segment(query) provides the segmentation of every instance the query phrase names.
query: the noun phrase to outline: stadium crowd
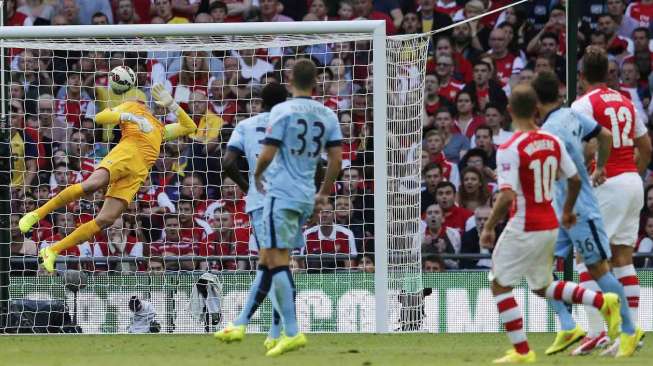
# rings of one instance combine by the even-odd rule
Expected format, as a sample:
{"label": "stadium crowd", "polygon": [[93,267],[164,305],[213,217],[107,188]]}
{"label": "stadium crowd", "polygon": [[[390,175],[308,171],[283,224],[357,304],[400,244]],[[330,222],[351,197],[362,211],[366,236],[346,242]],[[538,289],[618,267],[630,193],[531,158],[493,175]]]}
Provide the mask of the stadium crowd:
{"label": "stadium crowd", "polygon": [[[236,270],[251,269],[248,216],[244,212],[244,194],[231,179],[222,176],[221,159],[233,127],[240,121],[261,112],[260,89],[267,82],[287,83],[290,69],[298,57],[311,57],[321,69],[315,98],[337,111],[344,137],[344,164],[330,203],[316,209],[316,216],[305,228],[306,247],[293,261],[294,268],[320,271],[344,268],[374,272],[372,141],[372,90],[369,43],[347,42],[296,48],[173,52],[75,51],[13,48],[8,56],[12,162],[12,196],[11,235],[12,271],[15,275],[36,273],[35,261],[20,261],[21,257],[37,255],[38,248],[52,244],[95,215],[103,200],[99,193],[46,218],[26,237],[17,228],[17,221],[69,184],[84,180],[120,137],[119,127],[104,129],[94,126],[94,113],[119,104],[122,97],[109,90],[107,76],[110,69],[124,63],[136,72],[139,86],[126,95],[151,101],[150,86],[161,81],[199,126],[198,132],[180,143],[166,143],[152,173],[122,219],[89,242],[67,251],[66,255],[84,257],[131,256],[148,260],[108,264],[102,261],[59,265],[98,271]],[[479,246],[479,234],[496,193],[496,149],[511,136],[511,122],[505,106],[512,86],[529,81],[541,70],[555,71],[561,82],[561,99],[566,91],[565,44],[566,16],[564,0],[534,0],[433,35],[429,46],[425,80],[421,194],[423,271],[489,268],[489,259],[441,259],[443,253],[489,254]],[[426,33],[512,3],[508,0],[223,0],[9,0],[7,4],[5,25],[16,26],[87,24],[142,24],[376,19],[385,20],[388,35]],[[632,98],[646,124],[653,110],[649,80],[653,66],[652,36],[653,0],[583,0],[582,26],[578,36],[580,52],[589,44],[604,47],[611,56],[609,86]],[[642,211],[638,252],[653,252],[653,180],[645,176],[646,204]],[[175,116],[151,106],[164,122],[172,122]],[[165,256],[196,256],[192,261],[163,261]],[[653,267],[653,260],[645,259],[637,265]]]}

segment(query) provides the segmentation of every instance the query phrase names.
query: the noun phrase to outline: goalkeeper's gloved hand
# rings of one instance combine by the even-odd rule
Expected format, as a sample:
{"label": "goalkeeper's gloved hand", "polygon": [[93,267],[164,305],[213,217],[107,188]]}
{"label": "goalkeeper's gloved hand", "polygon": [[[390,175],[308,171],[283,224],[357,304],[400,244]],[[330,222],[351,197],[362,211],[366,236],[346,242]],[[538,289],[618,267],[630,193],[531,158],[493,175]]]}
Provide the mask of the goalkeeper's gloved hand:
{"label": "goalkeeper's gloved hand", "polygon": [[154,100],[156,104],[166,107],[170,111],[174,112],[180,107],[175,101],[171,95],[165,88],[161,83],[155,83],[152,88],[152,95]]}
{"label": "goalkeeper's gloved hand", "polygon": [[153,127],[149,120],[144,117],[135,115],[131,113],[121,113],[120,118],[123,121],[130,122],[138,125],[140,130],[145,133],[150,133],[153,129]]}

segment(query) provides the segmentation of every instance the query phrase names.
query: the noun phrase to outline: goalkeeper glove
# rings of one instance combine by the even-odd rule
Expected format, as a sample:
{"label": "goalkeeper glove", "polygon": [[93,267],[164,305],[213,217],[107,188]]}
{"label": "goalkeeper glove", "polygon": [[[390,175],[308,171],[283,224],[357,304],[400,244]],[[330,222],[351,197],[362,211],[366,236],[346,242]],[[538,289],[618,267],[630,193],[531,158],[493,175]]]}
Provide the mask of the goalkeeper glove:
{"label": "goalkeeper glove", "polygon": [[169,111],[175,112],[180,106],[176,103],[171,95],[165,88],[161,83],[156,83],[152,88],[152,95],[154,100],[156,104],[166,107]]}
{"label": "goalkeeper glove", "polygon": [[138,116],[131,113],[121,113],[119,118],[123,121],[137,124],[139,128],[142,132],[147,133],[152,132],[153,128],[152,124],[144,117]]}

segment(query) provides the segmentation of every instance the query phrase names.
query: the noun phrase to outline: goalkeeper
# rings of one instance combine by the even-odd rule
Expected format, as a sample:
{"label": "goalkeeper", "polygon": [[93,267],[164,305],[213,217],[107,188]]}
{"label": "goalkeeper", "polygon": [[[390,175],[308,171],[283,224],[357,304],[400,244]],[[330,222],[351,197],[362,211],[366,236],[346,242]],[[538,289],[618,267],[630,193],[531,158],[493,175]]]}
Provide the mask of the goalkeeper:
{"label": "goalkeeper", "polygon": [[116,107],[104,110],[96,115],[95,122],[101,125],[120,123],[122,137],[120,141],[101,162],[96,170],[83,182],[69,186],[39,208],[23,216],[19,222],[19,228],[24,233],[28,232],[38,221],[55,210],[65,206],[69,203],[98,190],[107,188],[106,197],[99,213],[95,219],[81,225],[69,235],[50,247],[42,249],[39,253],[39,260],[48,272],[54,272],[55,260],[61,251],[87,241],[104,228],[110,226],[125,210],[147,177],[152,166],[158,158],[162,142],[194,133],[198,127],[187,114],[173,99],[161,84],[155,84],[152,89],[153,98],[156,103],[175,113],[179,122],[164,126],[141,100],[129,99]]}

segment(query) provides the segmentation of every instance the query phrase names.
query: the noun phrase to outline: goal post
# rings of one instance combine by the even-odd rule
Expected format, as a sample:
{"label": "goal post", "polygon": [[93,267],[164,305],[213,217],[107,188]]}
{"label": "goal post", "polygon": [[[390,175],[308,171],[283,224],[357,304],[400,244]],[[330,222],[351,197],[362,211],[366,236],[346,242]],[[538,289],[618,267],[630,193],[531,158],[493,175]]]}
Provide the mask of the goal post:
{"label": "goal post", "polygon": [[[9,54],[6,67],[10,71],[2,86],[8,90],[5,103],[21,101],[7,111],[9,119],[23,113],[31,134],[23,139],[51,139],[51,145],[33,150],[39,163],[36,177],[27,178],[30,172],[12,166],[11,177],[31,183],[14,185],[9,196],[0,198],[11,206],[8,214],[0,213],[7,222],[23,214],[29,202],[43,204],[44,195],[54,195],[62,186],[82,180],[93,170],[81,162],[99,163],[102,148],[110,147],[111,135],[99,126],[87,125],[95,113],[117,101],[106,88],[106,71],[117,64],[137,65],[140,90],[150,104],[149,88],[158,76],[191,116],[207,122],[203,137],[165,143],[154,169],[163,180],[139,193],[120,227],[110,229],[57,261],[59,276],[51,277],[35,270],[34,251],[10,256],[9,283],[5,286],[15,313],[18,300],[60,299],[69,309],[79,309],[79,324],[86,333],[119,333],[128,331],[130,313],[126,302],[134,295],[151,302],[163,332],[199,333],[215,330],[234,318],[242,306],[257,254],[250,250],[242,251],[242,230],[249,230],[236,188],[223,183],[220,161],[228,134],[239,121],[261,111],[255,106],[266,79],[273,78],[287,86],[288,60],[308,56],[318,63],[318,89],[314,98],[337,111],[342,129],[348,129],[349,159],[334,190],[333,207],[318,212],[310,225],[321,226],[323,213],[333,211],[333,241],[340,249],[341,234],[355,242],[356,248],[326,250],[320,240],[331,239],[319,229],[317,249],[294,253],[298,291],[297,307],[300,326],[304,331],[388,332],[413,329],[402,324],[403,313],[420,312],[423,306],[420,250],[420,177],[424,81],[429,34],[386,37],[384,21],[359,20],[326,22],[8,27],[0,28],[0,41]],[[33,232],[33,247],[47,246],[99,210],[102,197],[84,197],[85,203],[56,213]],[[216,273],[221,284],[222,315],[220,322],[210,323],[193,317],[187,309],[197,279],[204,272]],[[174,215],[180,223],[188,200],[191,207],[190,250],[169,250],[166,219]],[[62,275],[72,269],[88,273],[87,286],[71,292]],[[270,321],[271,309],[267,301],[255,317],[250,331],[265,331]],[[220,117],[219,135],[212,137],[208,114]],[[351,207],[348,215],[339,215],[339,197],[346,197],[343,207]],[[229,216],[230,224],[213,224],[221,213]],[[164,123],[174,118],[151,105]],[[195,101],[206,106],[201,115],[195,117]],[[231,234],[229,245],[210,241]],[[213,100],[213,86],[221,90],[221,100]],[[81,153],[79,138],[93,151]],[[360,264],[366,260],[373,261],[373,270]],[[123,239],[123,243],[113,243],[114,233]],[[166,272],[154,271],[154,264],[160,265]],[[310,226],[304,236],[310,242]],[[147,210],[140,207],[147,197]]]}

